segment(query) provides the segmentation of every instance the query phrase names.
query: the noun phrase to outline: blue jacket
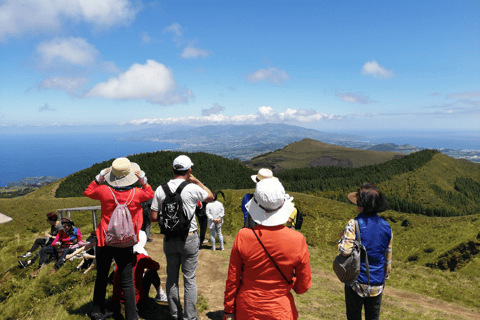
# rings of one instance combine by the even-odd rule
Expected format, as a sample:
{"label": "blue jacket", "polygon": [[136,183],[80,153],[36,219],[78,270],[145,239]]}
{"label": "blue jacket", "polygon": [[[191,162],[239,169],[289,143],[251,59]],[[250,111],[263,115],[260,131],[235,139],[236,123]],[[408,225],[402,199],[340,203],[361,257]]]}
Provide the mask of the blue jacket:
{"label": "blue jacket", "polygon": [[[370,285],[375,286],[382,285],[385,281],[385,254],[391,239],[392,233],[389,223],[377,215],[371,216],[360,213],[357,217],[360,230],[361,242],[366,248],[369,262]],[[362,255],[360,274],[358,280],[359,283],[366,284],[368,283],[366,272],[365,258]]]}

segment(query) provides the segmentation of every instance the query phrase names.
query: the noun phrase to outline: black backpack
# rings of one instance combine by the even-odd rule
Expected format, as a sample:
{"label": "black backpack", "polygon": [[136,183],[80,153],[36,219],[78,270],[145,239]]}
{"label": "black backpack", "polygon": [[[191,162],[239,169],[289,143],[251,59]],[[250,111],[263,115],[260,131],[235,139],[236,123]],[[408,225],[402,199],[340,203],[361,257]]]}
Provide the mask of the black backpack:
{"label": "black backpack", "polygon": [[297,215],[294,227],[295,227],[296,230],[300,230],[302,226],[304,219],[304,217],[301,211],[295,205],[295,207],[297,210]]}
{"label": "black backpack", "polygon": [[162,212],[159,221],[159,225],[162,233],[168,238],[173,237],[171,238],[179,237],[186,238],[190,227],[190,223],[194,216],[193,214],[190,220],[187,216],[183,207],[183,201],[181,197],[181,193],[186,185],[191,182],[185,181],[179,185],[176,191],[172,193],[166,183],[161,185],[164,191],[166,196],[162,204]]}

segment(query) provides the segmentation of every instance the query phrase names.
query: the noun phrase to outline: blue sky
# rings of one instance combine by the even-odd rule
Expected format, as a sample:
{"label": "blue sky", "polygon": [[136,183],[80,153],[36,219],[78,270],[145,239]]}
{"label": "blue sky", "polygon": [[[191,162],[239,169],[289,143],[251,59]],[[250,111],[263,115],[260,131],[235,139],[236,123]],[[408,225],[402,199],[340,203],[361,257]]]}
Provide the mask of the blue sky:
{"label": "blue sky", "polygon": [[25,130],[29,128],[82,128],[88,126],[118,130],[136,130],[152,124],[204,125],[209,124],[259,124],[267,122],[279,122],[327,131],[376,130],[480,130],[480,1],[169,1],[123,0],[0,0],[0,129],[5,130]]}

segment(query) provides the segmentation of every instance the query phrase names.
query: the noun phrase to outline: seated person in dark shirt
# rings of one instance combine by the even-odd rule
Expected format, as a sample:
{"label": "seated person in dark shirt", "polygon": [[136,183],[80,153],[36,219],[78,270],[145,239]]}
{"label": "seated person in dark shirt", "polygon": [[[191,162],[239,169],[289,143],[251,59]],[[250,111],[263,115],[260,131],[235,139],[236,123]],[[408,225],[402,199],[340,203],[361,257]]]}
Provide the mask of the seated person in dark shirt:
{"label": "seated person in dark shirt", "polygon": [[52,243],[59,231],[63,229],[62,225],[58,219],[58,215],[54,212],[47,213],[47,222],[51,225],[50,232],[46,231],[45,233],[45,237],[41,238],[37,238],[31,248],[28,252],[17,257],[22,258],[26,258],[33,257],[27,260],[18,260],[19,264],[21,268],[25,268],[31,264],[36,261],[40,254],[40,251],[32,257],[32,254],[37,248],[42,247],[42,248],[48,246]]}

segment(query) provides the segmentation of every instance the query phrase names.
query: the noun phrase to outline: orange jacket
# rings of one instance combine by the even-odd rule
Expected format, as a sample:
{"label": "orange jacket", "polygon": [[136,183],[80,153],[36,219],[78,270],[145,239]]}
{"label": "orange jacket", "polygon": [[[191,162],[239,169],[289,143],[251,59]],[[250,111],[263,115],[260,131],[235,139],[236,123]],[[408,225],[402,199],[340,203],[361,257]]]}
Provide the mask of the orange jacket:
{"label": "orange jacket", "polygon": [[234,242],[230,259],[224,302],[224,313],[235,313],[236,320],[267,319],[284,320],[298,319],[298,315],[291,290],[292,289],[298,294],[306,292],[311,285],[311,274],[310,259],[306,241],[301,233],[283,226],[268,227],[259,225],[254,228],[261,241],[285,276],[293,284],[288,284],[270,259],[250,228],[244,228],[240,230]]}

